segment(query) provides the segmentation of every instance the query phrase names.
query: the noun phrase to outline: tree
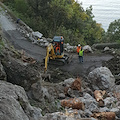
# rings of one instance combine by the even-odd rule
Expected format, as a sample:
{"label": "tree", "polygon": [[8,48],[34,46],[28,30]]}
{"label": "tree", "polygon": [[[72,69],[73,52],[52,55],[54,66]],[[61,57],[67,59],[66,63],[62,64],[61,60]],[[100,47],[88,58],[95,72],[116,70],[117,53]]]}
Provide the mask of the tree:
{"label": "tree", "polygon": [[111,42],[120,41],[120,19],[116,20],[110,23],[109,27],[107,31],[106,36],[107,42]]}
{"label": "tree", "polygon": [[55,35],[63,35],[66,41],[71,43],[72,44],[76,45],[77,43],[86,44],[93,44],[97,42],[101,42],[101,38],[104,30],[101,27],[101,25],[96,23],[93,19],[94,16],[92,12],[92,6],[91,6],[85,10],[83,9],[82,4],[75,2],[75,0],[30,0],[10,0],[15,2],[11,2],[12,6],[19,16],[18,16],[35,31],[40,31],[46,37],[54,38],[52,37]]}

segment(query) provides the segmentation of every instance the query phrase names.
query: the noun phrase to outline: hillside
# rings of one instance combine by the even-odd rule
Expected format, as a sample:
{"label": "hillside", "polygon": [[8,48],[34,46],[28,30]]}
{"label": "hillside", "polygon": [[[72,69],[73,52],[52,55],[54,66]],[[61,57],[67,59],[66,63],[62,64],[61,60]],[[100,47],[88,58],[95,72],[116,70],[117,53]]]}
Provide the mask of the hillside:
{"label": "hillside", "polygon": [[[85,117],[88,120],[103,119],[107,116],[107,120],[114,120],[120,117],[120,104],[119,106],[120,92],[119,85],[115,85],[115,77],[108,68],[111,67],[111,60],[116,62],[116,55],[117,57],[117,67],[114,68],[119,68],[119,61],[120,61],[119,57],[116,53],[112,54],[116,50],[110,49],[104,53],[101,51],[95,50],[94,53],[86,53],[84,57],[84,63],[82,64],[79,63],[77,54],[75,53],[68,52],[69,55],[72,55],[71,62],[63,66],[49,65],[48,69],[48,73],[51,74],[51,79],[48,81],[41,77],[44,71],[43,60],[46,54],[46,50],[45,45],[37,44],[29,39],[27,35],[31,28],[24,24],[24,22],[18,24],[7,12],[1,8],[0,20],[2,29],[1,43],[1,51],[0,58],[1,62],[0,67],[0,90],[1,98],[0,105],[0,119],[3,120],[51,120],[77,120],[75,119],[84,120]],[[49,39],[42,36],[42,40],[43,39],[48,41]],[[118,69],[116,75],[120,76],[119,75],[120,70]],[[108,63],[103,66],[102,62],[104,62]],[[98,90],[98,97],[96,92],[94,91]]]}

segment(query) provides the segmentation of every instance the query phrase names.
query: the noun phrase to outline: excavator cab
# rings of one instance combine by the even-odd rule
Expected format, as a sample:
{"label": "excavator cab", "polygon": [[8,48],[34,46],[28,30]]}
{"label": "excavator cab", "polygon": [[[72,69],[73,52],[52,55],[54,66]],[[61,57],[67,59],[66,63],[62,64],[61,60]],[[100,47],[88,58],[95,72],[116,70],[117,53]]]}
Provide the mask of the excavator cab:
{"label": "excavator cab", "polygon": [[54,36],[53,41],[53,45],[55,54],[58,55],[62,55],[63,53],[63,52],[64,38],[61,36]]}

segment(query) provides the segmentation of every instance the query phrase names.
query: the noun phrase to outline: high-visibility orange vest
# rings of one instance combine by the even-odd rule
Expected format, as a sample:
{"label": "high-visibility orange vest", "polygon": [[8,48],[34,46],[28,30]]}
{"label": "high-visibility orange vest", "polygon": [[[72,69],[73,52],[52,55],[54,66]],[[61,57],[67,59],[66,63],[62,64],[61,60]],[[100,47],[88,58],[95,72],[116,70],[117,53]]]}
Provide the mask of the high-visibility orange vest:
{"label": "high-visibility orange vest", "polygon": [[60,47],[56,47],[56,53],[57,53],[58,49],[60,54]]}
{"label": "high-visibility orange vest", "polygon": [[77,53],[79,53],[79,52],[81,48],[82,47],[78,47],[77,45]]}

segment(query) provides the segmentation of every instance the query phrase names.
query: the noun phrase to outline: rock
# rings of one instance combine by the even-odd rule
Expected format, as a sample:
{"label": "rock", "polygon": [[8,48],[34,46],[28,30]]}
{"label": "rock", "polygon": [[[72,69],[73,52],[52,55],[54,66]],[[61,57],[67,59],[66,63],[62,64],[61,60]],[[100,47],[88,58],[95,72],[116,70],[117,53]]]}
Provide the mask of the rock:
{"label": "rock", "polygon": [[93,53],[93,52],[92,48],[88,45],[85,45],[83,48],[83,49],[85,53],[89,53],[89,52]]}
{"label": "rock", "polygon": [[104,49],[104,53],[106,51],[108,51],[111,49],[109,47],[105,47]]}
{"label": "rock", "polygon": [[106,107],[101,107],[99,110],[99,112],[110,112],[110,110]]}
{"label": "rock", "polygon": [[120,120],[120,109],[117,113],[116,111],[116,115]]}
{"label": "rock", "polygon": [[41,113],[41,109],[40,108],[32,107],[29,102],[25,92],[23,88],[19,86],[15,85],[12,84],[4,81],[0,81],[0,120],[39,120],[42,115]]}
{"label": "rock", "polygon": [[64,82],[61,82],[65,85],[63,86],[70,86],[74,81],[74,79],[73,78],[69,78],[69,79],[64,80]]}
{"label": "rock", "polygon": [[99,111],[98,106],[97,108],[98,104],[94,98],[89,94],[88,93],[84,93],[83,98],[80,97],[79,99],[85,104],[85,109],[88,109],[90,112]]}
{"label": "rock", "polygon": [[42,42],[45,40],[41,39],[38,41]]}
{"label": "rock", "polygon": [[65,94],[61,93],[58,95],[60,99],[65,99]]}
{"label": "rock", "polygon": [[92,113],[89,109],[86,109],[84,110],[86,117],[91,117]]}
{"label": "rock", "polygon": [[87,109],[89,109],[89,111],[94,112],[98,112],[99,110],[98,106],[96,104],[92,103],[88,106],[87,105]]}
{"label": "rock", "polygon": [[89,85],[90,84],[92,89],[95,90],[100,90],[98,89],[103,90],[111,90],[111,86],[112,88],[115,84],[115,79],[110,70],[106,67],[100,67],[98,68],[97,68],[90,72],[88,76],[89,81]]}
{"label": "rock", "polygon": [[6,77],[7,77],[2,64],[1,63],[0,61],[0,80],[2,80],[6,81]]}
{"label": "rock", "polygon": [[[52,97],[49,93],[49,90],[47,88],[43,87],[42,88],[43,97],[48,99],[48,100],[52,102],[53,101]],[[53,97],[54,99],[54,96]]]}
{"label": "rock", "polygon": [[36,37],[40,39],[43,35],[43,34],[37,31],[36,32],[32,32],[32,34],[35,38]]}
{"label": "rock", "polygon": [[54,40],[50,38],[47,38],[47,39],[48,42],[52,42]]}
{"label": "rock", "polygon": [[19,85],[23,87],[24,87],[25,90],[29,90],[32,84],[37,82],[37,81],[41,79],[41,76],[39,71],[35,69],[35,65],[34,67],[35,64],[26,64],[25,66],[23,62],[11,57],[7,57],[9,58],[5,58],[5,60],[3,62],[4,69],[7,74],[7,81],[12,83],[15,84]]}
{"label": "rock", "polygon": [[117,113],[119,112],[119,109],[117,108],[113,108],[109,111]]}
{"label": "rock", "polygon": [[47,47],[49,43],[47,41],[45,44],[45,47]]}
{"label": "rock", "polygon": [[90,94],[86,93],[84,93],[84,99],[88,99],[91,100],[96,101]]}
{"label": "rock", "polygon": [[79,90],[74,90],[70,88],[67,90],[67,95],[71,96],[72,97],[79,97],[83,96],[82,92],[78,91]]}
{"label": "rock", "polygon": [[64,44],[64,50],[68,52],[76,52],[76,48],[78,48],[76,46],[72,46],[68,43],[66,44]]}
{"label": "rock", "polygon": [[117,100],[117,99],[113,97],[108,97],[104,99],[105,106],[109,108],[110,109],[112,109],[114,107],[118,107],[116,106]]}
{"label": "rock", "polygon": [[38,101],[42,101],[43,99],[42,88],[40,82],[41,81],[37,82],[33,84],[32,83],[31,90],[33,99],[37,100]]}
{"label": "rock", "polygon": [[71,88],[71,89],[75,90],[79,90],[81,93],[82,89],[81,91],[82,83],[80,78],[76,78],[74,82],[72,83]]}

